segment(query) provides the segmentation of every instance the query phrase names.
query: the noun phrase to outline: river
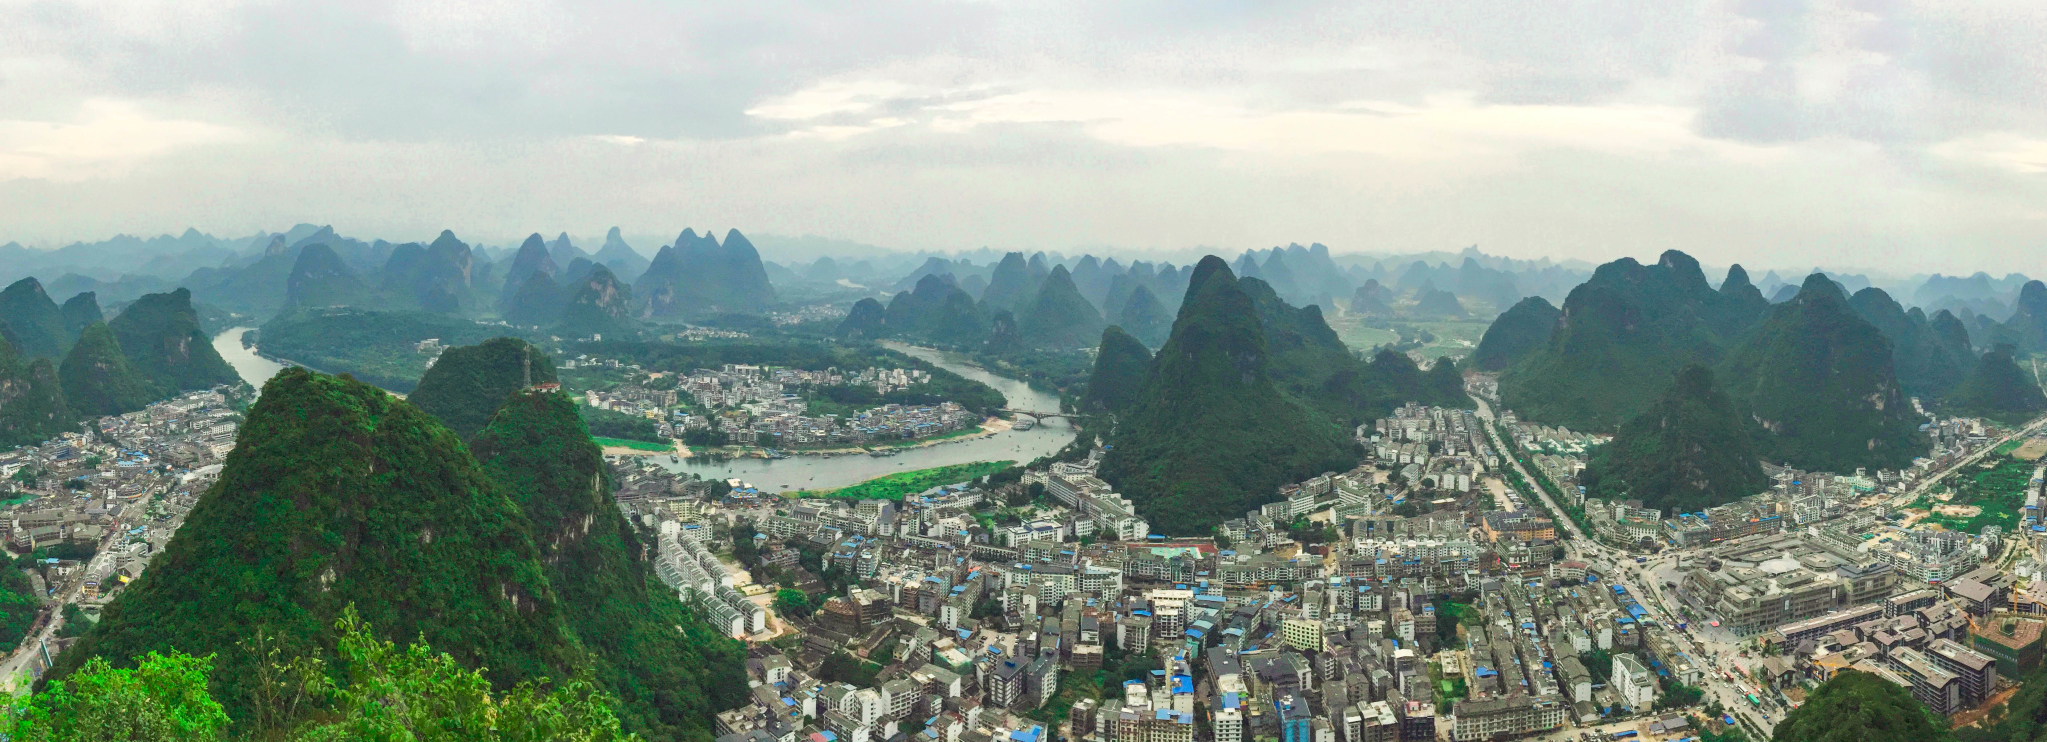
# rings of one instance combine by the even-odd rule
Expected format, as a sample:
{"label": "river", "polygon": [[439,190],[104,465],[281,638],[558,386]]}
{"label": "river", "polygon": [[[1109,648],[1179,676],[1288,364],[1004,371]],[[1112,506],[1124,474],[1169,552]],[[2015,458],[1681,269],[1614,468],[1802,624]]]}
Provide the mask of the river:
{"label": "river", "polygon": [[[897,455],[879,458],[865,455],[820,456],[794,456],[784,459],[735,459],[724,461],[685,460],[678,465],[656,456],[662,465],[672,470],[698,474],[706,478],[741,479],[767,492],[842,487],[898,472],[972,462],[1010,460],[1022,463],[1056,452],[1072,441],[1076,431],[1066,418],[1046,418],[1030,431],[1006,431],[991,436],[904,450]],[[1057,396],[1034,390],[1025,383],[993,374],[956,354],[886,341],[885,346],[918,358],[994,388],[1006,397],[1009,408],[1055,412],[1060,409]]]}
{"label": "river", "polygon": [[[1075,430],[1066,418],[1047,418],[1030,431],[1008,431],[989,436],[904,450],[895,456],[877,458],[865,455],[799,456],[776,460],[747,458],[722,461],[687,460],[675,464],[663,456],[650,458],[670,470],[699,474],[706,478],[738,478],[770,492],[841,487],[898,472],[980,461],[1014,460],[1020,464],[1057,451],[1073,440]],[[1010,409],[1059,411],[1058,397],[1032,389],[1025,383],[990,373],[957,354],[890,342],[884,345],[990,386],[1005,395]],[[240,334],[254,328],[235,327],[215,335],[212,345],[248,383],[257,388],[284,367],[241,346]]]}
{"label": "river", "polygon": [[233,367],[246,383],[260,391],[265,382],[283,368],[283,365],[258,355],[253,349],[244,347],[240,340],[243,333],[255,329],[250,327],[235,327],[222,332],[213,337],[212,343],[217,353]]}

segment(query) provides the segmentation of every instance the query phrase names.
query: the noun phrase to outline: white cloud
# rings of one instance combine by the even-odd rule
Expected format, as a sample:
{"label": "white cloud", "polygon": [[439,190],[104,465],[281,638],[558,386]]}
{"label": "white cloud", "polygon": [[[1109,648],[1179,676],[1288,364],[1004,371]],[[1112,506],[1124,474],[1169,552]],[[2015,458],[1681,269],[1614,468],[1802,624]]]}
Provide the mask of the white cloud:
{"label": "white cloud", "polygon": [[0,120],[0,180],[32,178],[65,181],[124,176],[144,162],[163,155],[191,148],[245,140],[247,132],[209,122],[154,117],[133,102],[96,99],[83,102],[72,121]]}

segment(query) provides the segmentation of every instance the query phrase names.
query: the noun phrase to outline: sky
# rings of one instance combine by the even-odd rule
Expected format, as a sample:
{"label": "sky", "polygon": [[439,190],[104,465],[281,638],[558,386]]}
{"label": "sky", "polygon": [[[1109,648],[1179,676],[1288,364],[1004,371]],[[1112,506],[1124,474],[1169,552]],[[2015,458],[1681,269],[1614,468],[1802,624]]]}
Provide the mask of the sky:
{"label": "sky", "polygon": [[1430,2],[945,2],[930,0],[679,2],[508,0],[289,2],[258,0],[0,0],[0,239],[39,245],[196,228],[225,236],[329,222],[345,234],[421,240],[449,227],[473,241],[510,242],[529,232],[672,234],[686,227],[845,239],[905,250],[1241,249],[1320,241],[1338,252],[1409,252],[1479,246],[1485,253],[1595,261],[1681,248],[1712,264],[2035,273],[2047,231],[2047,3],[2025,2],[1600,2],[1595,0]]}

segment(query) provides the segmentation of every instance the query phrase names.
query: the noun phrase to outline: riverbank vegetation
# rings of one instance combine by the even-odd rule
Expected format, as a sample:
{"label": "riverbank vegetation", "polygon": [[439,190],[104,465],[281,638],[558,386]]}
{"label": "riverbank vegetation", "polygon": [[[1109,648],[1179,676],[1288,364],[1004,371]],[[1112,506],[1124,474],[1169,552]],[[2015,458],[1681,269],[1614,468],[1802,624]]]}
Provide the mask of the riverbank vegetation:
{"label": "riverbank vegetation", "polygon": [[899,499],[939,486],[964,482],[1000,472],[1014,465],[1014,461],[1004,460],[959,464],[897,473],[873,479],[846,487],[830,490],[814,490],[797,492],[795,496],[852,499]]}

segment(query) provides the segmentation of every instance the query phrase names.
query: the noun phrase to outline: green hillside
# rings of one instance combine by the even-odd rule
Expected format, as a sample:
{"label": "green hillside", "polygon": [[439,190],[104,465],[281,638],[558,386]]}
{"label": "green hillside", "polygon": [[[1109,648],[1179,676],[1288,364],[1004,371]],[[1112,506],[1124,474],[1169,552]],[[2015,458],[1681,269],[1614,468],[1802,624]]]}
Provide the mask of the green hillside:
{"label": "green hillside", "polygon": [[407,400],[415,406],[433,416],[464,440],[474,437],[491,419],[493,414],[511,393],[532,384],[558,382],[555,364],[548,355],[522,340],[500,336],[475,345],[448,348],[422,376]]}
{"label": "green hillside", "polygon": [[130,364],[114,334],[104,322],[87,327],[57,370],[67,402],[74,413],[88,417],[117,415],[142,409],[159,398],[156,386]]}
{"label": "green hillside", "polygon": [[0,324],[5,326],[17,351],[25,357],[61,358],[70,345],[62,310],[34,277],[19,280],[0,291]]}
{"label": "green hillside", "polygon": [[1505,405],[1528,419],[1588,431],[1612,431],[1654,403],[1678,369],[1694,364],[1713,365],[1769,308],[1758,293],[1740,290],[1747,280],[1732,280],[1733,290],[1717,291],[1708,285],[1696,261],[1680,251],[1666,251],[1655,265],[1643,265],[1627,258],[1599,266],[1591,279],[1572,290],[1561,310],[1557,326],[1543,346],[1501,374],[1500,392]]}
{"label": "green hillside", "polygon": [[106,320],[97,302],[96,292],[80,292],[67,300],[60,306],[60,313],[65,328],[67,340],[73,342],[84,329],[92,324]]}
{"label": "green hillside", "polygon": [[76,418],[65,397],[56,366],[47,358],[24,358],[4,339],[0,339],[0,448],[41,443],[63,432],[75,429]]}
{"label": "green hillside", "polygon": [[2014,360],[2015,347],[2002,343],[1980,357],[1970,376],[1957,387],[1944,406],[1950,414],[1980,416],[2011,424],[2023,423],[2047,411],[2047,397],[2028,371],[2020,368]]}
{"label": "green hillside", "polygon": [[1855,314],[1837,285],[1818,273],[1808,277],[1795,298],[1771,308],[1771,313],[1728,357],[1719,374],[1729,395],[1751,419],[1768,433],[1760,438],[1759,452],[1764,458],[1811,470],[1845,472],[1861,467],[1903,469],[1927,447],[1916,426],[1922,421],[1911,408],[1894,374],[1889,344],[1878,329]]}
{"label": "green hillside", "polygon": [[509,396],[470,446],[485,471],[498,481],[524,512],[568,625],[590,653],[595,679],[619,700],[615,707],[626,729],[651,740],[707,740],[715,735],[710,715],[745,700],[744,652],[740,643],[718,633],[682,605],[673,591],[657,581],[639,540],[613,500],[607,466],[566,395],[525,390]]}
{"label": "green hillside", "polygon": [[1152,354],[1143,344],[1117,326],[1111,326],[1102,333],[1100,345],[1080,408],[1082,414],[1119,413],[1127,409],[1139,395],[1152,361]]}
{"label": "green hillside", "polygon": [[1907,742],[1940,742],[1951,738],[1946,719],[1939,717],[1912,696],[1911,690],[1876,675],[1849,669],[1841,672],[1809,693],[1806,703],[1789,712],[1773,731],[1771,742],[1871,742],[1877,740]]}
{"label": "green hillside", "polygon": [[1172,334],[1153,363],[1141,393],[1116,429],[1111,450],[1102,465],[1103,476],[1129,496],[1157,531],[1172,534],[1203,534],[1220,522],[1276,498],[1276,487],[1326,471],[1348,469],[1356,460],[1355,447],[1339,429],[1287,400],[1273,382],[1264,331],[1253,302],[1222,260],[1210,255],[1197,264]]}
{"label": "green hillside", "polygon": [[1170,334],[1174,318],[1166,308],[1148,288],[1138,285],[1131,290],[1128,300],[1119,312],[1116,323],[1126,328],[1127,333],[1149,347],[1160,347]]}
{"label": "green hillside", "polygon": [[1956,336],[1945,324],[1938,330],[1919,307],[1906,310],[1884,291],[1872,287],[1862,289],[1849,298],[1849,304],[1855,313],[1880,331],[1889,343],[1892,351],[1892,363],[1900,384],[1908,395],[1916,395],[1931,399],[1945,395],[1968,375],[1974,364],[1974,354],[1969,345],[1965,329]]}
{"label": "green hillside", "polygon": [[1622,426],[1611,442],[1599,448],[1583,477],[1588,496],[1617,501],[1640,498],[1644,506],[1672,514],[1699,510],[1765,491],[1770,483],[1759,466],[1749,432],[1732,401],[1714,385],[1713,372],[1701,366],[1690,366],[1678,373],[1673,384],[1654,405]]}
{"label": "green hillside", "polygon": [[214,655],[211,685],[229,716],[249,724],[263,695],[256,640],[284,654],[334,657],[335,623],[352,604],[384,639],[425,642],[485,674],[499,690],[530,679],[572,677],[587,661],[557,602],[519,506],[469,455],[459,439],[423,412],[367,384],[290,367],[270,380],[248,417],[222,474],[142,577],[107,606],[98,624],[60,657],[51,677],[70,675],[95,656],[124,667],[150,651]]}
{"label": "green hillside", "polygon": [[206,389],[217,385],[236,383],[241,377],[218,353],[201,327],[188,290],[181,288],[171,292],[145,295],[132,303],[108,323],[134,368],[156,385],[160,397],[183,391]]}
{"label": "green hillside", "polygon": [[1559,310],[1542,297],[1530,296],[1519,301],[1491,323],[1468,361],[1471,367],[1480,371],[1495,372],[1502,371],[1546,344],[1561,315]]}
{"label": "green hillside", "polygon": [[1102,316],[1080,292],[1064,265],[1053,268],[1035,298],[1017,313],[1023,341],[1033,346],[1047,348],[1072,348],[1089,346],[1096,342],[1105,326]]}

